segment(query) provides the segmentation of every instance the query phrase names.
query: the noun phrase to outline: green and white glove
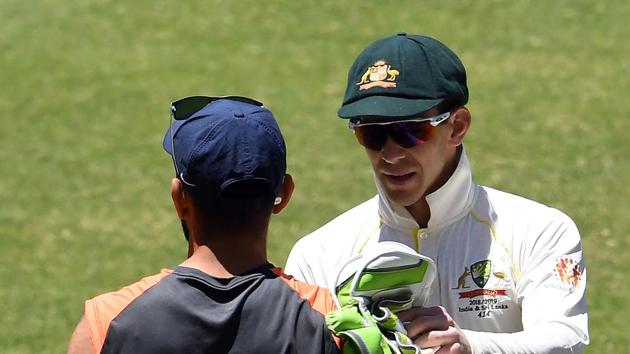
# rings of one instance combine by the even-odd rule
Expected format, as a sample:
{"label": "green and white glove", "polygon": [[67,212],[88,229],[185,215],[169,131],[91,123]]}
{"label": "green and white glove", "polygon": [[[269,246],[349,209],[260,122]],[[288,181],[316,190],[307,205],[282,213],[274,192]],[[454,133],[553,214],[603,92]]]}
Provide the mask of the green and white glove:
{"label": "green and white glove", "polygon": [[350,260],[340,269],[336,281],[330,288],[335,290],[333,294],[339,310],[327,314],[326,321],[329,329],[339,337],[347,341],[343,349],[343,354],[425,354],[424,350],[417,348],[407,336],[405,328],[395,313],[416,306],[424,305],[429,295],[432,283],[436,275],[435,266],[432,260],[419,254],[410,248],[400,243],[386,241],[378,244]]}

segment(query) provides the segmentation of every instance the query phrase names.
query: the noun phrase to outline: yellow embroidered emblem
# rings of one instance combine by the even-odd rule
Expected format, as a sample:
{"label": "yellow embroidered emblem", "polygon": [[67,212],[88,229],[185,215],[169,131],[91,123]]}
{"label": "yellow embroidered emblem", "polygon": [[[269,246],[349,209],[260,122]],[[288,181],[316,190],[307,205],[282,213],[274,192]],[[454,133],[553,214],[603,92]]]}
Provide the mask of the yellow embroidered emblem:
{"label": "yellow embroidered emblem", "polygon": [[383,60],[378,60],[370,67],[366,71],[362,76],[360,81],[355,85],[359,85],[359,90],[367,90],[373,87],[391,88],[396,86],[396,78],[400,75],[399,71],[391,68],[391,65]]}

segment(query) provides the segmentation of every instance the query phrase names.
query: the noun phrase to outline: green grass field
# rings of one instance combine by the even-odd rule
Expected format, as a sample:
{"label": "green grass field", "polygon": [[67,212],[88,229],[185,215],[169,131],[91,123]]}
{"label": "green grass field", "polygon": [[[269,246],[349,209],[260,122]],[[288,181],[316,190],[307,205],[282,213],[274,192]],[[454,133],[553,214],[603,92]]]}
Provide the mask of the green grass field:
{"label": "green grass field", "polygon": [[473,124],[466,145],[478,182],[557,206],[573,217],[582,234],[588,266],[588,297],[592,343],[587,353],[630,353],[629,331],[630,293],[630,126],[629,121],[630,3],[624,0],[495,1],[411,1],[389,2],[349,1],[123,1],[1,0],[0,5],[0,201],[0,353],[63,353],[86,299],[183,261],[186,249],[169,196],[172,163],[160,145],[167,124],[170,100],[193,94],[238,94],[260,99],[275,112],[287,139],[290,171],[298,184],[291,206],[273,219],[268,252],[272,261],[282,266],[294,241],[338,214],[375,193],[367,158],[336,113],[343,94],[346,72],[358,52],[372,41],[399,31],[432,34],[459,53],[468,70]]}

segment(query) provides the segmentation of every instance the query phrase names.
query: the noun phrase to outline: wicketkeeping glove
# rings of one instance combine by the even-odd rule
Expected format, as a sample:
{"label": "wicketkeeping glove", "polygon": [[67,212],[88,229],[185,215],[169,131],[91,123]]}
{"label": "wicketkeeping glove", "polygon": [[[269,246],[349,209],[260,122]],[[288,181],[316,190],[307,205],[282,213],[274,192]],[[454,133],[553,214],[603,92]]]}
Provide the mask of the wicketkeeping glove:
{"label": "wicketkeeping glove", "polygon": [[344,354],[427,354],[433,351],[418,349],[407,336],[405,328],[396,315],[397,312],[416,306],[424,305],[428,297],[432,283],[435,278],[435,266],[432,260],[419,254],[410,248],[400,243],[386,241],[378,244],[348,261],[340,270],[334,284],[330,286],[338,306],[339,310],[327,314],[326,321],[329,329],[339,337],[346,341],[343,351]]}

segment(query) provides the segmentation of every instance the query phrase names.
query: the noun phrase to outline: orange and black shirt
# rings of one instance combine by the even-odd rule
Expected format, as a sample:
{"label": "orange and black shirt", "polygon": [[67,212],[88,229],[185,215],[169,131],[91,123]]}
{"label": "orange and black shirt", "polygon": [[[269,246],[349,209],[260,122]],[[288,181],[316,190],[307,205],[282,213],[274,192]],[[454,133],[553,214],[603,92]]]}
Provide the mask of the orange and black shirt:
{"label": "orange and black shirt", "polygon": [[228,279],[216,278],[196,269],[179,266],[172,269],[164,269],[159,274],[147,277],[116,292],[106,293],[85,302],[85,317],[89,325],[95,352],[100,353],[325,353],[338,353],[340,344],[326,327],[323,314],[335,310],[336,306],[328,290],[297,281],[269,263],[248,272]]}

